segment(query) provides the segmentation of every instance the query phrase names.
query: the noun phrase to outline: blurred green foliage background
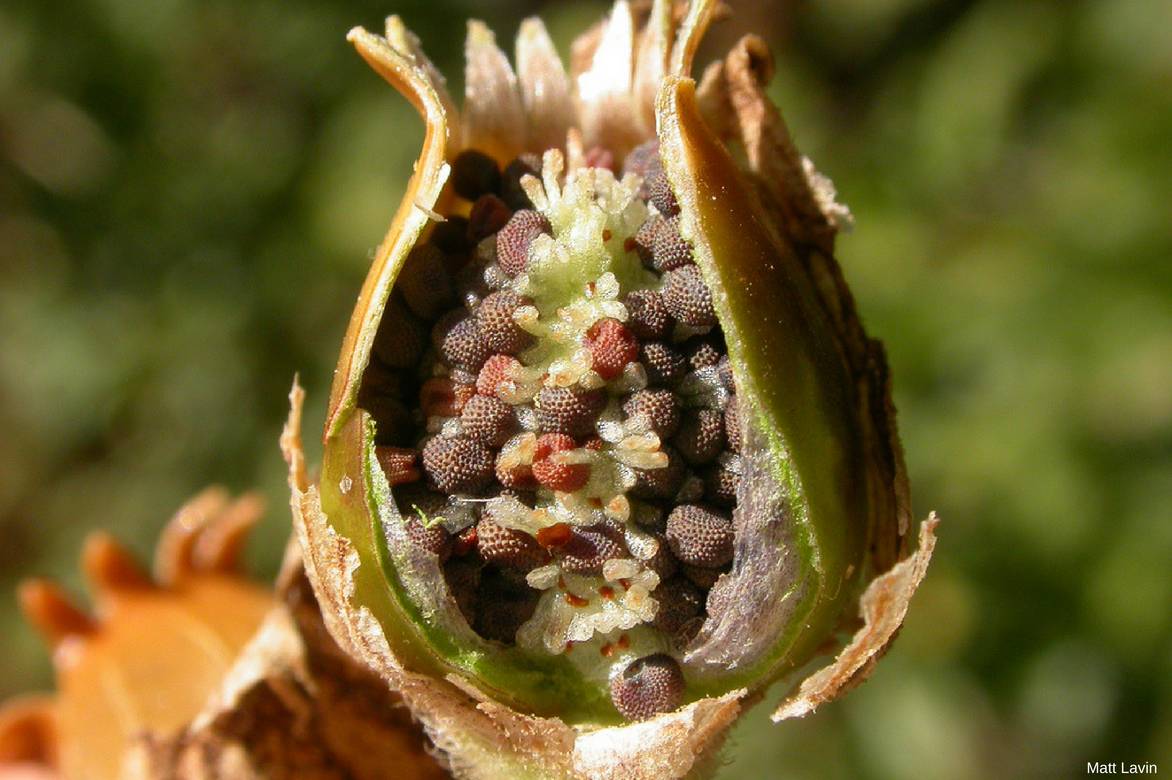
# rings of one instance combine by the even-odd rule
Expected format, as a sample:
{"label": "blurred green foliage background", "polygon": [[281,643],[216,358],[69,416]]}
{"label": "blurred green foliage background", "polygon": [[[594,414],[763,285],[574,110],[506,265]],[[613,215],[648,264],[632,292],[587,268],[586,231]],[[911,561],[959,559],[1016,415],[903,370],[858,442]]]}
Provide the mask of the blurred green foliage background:
{"label": "blurred green foliage background", "polygon": [[[868,327],[888,343],[917,512],[944,515],[937,558],[894,650],[867,685],[803,722],[772,728],[762,707],[737,727],[722,778],[967,778],[1083,775],[1086,761],[1153,761],[1172,771],[1172,42],[1172,4],[1160,0],[825,0],[741,4],[709,47],[714,53],[747,30],[765,36],[779,56],[773,92],[802,147],[835,182],[858,220],[839,251]],[[540,11],[565,52],[573,33],[606,11],[602,3],[345,0],[80,0],[72,4],[3,0],[0,20],[0,696],[51,685],[47,656],[9,597],[18,579],[49,574],[80,592],[75,556],[88,529],[109,527],[145,556],[172,509],[207,482],[264,490],[272,508],[250,551],[256,572],[273,573],[288,529],[283,469],[276,443],[292,376],[300,371],[318,431],[338,344],[372,250],[381,238],[418,149],[423,130],[410,108],[364,66],[342,39],[351,24],[379,28],[384,13],[401,13],[458,86],[464,17],[483,16],[507,43],[523,15]]]}

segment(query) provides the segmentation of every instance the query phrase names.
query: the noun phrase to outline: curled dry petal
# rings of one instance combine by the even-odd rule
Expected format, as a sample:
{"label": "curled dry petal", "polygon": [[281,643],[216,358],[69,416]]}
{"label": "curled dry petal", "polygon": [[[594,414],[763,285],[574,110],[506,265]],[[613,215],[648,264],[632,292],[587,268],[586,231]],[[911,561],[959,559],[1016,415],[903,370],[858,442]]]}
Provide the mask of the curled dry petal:
{"label": "curled dry petal", "polygon": [[[909,498],[882,347],[864,334],[833,254],[833,238],[849,213],[835,202],[832,187],[797,153],[764,88],[773,67],[761,41],[748,36],[697,85],[689,76],[699,41],[719,10],[715,2],[697,0],[678,18],[667,0],[637,10],[620,0],[607,21],[574,44],[568,80],[538,21],[525,22],[518,42],[516,74],[484,25],[469,26],[467,92],[460,116],[413,38],[393,17],[384,40],[356,28],[349,36],[364,58],[417,108],[427,124],[424,150],[353,313],[330,397],[320,481],[309,481],[300,441],[301,389],[295,385],[283,446],[288,461],[296,531],[325,625],[344,652],[364,663],[404,698],[459,777],[680,777],[702,765],[742,710],[778,679],[797,689],[776,717],[800,715],[858,682],[888,645],[924,572],[934,542],[935,518],[922,525],[919,551],[909,558]],[[582,214],[557,211],[581,192],[629,200],[640,179],[622,185],[606,170],[649,140],[658,141],[657,187],[671,189],[666,204],[696,266],[686,274],[704,280],[719,325],[677,323],[672,347],[638,344],[640,356],[714,340],[729,360],[691,365],[686,377],[651,375],[680,394],[684,409],[733,405],[738,434],[718,465],[737,478],[732,566],[688,573],[713,590],[704,624],[673,656],[686,682],[683,707],[631,724],[618,715],[602,681],[566,658],[581,622],[562,602],[591,610],[610,627],[653,617],[658,577],[633,560],[609,560],[603,570],[647,573],[619,599],[609,580],[599,596],[559,579],[555,563],[528,573],[547,591],[540,605],[486,639],[467,616],[480,568],[465,566],[462,597],[443,584],[458,581],[434,554],[410,542],[396,492],[379,467],[373,442],[413,434],[387,428],[357,402],[379,325],[408,252],[434,229],[429,222],[453,204],[447,166],[464,148],[488,152],[502,167],[520,154],[542,175],[522,180],[525,192],[550,225],[527,250],[545,259],[494,277],[492,239],[471,250],[477,281],[469,307],[506,283],[535,299],[513,318],[538,344],[518,357],[518,441],[542,431],[542,417],[523,404],[548,381],[601,399],[564,462],[589,465],[590,481],[573,491],[518,494],[433,496],[435,507],[411,522],[442,523],[460,551],[475,550],[477,501],[492,504],[494,520],[527,532],[557,524],[620,528],[628,519],[653,529],[663,508],[634,506],[620,490],[651,482],[664,487],[655,500],[693,504],[704,492],[703,480],[673,461],[671,446],[622,426],[619,398],[648,386],[648,374],[637,361],[609,378],[564,344],[572,328],[627,317],[621,293],[652,284],[637,259],[629,266],[611,232],[630,237],[656,207],[643,201],[595,232],[595,248],[573,256],[563,238],[589,223]],[[524,648],[520,636],[556,622],[570,614],[566,653],[540,655]],[[801,682],[793,674],[852,630],[856,636],[826,669]],[[565,295],[583,264],[605,259],[589,279],[584,300]],[[424,438],[461,436],[459,421],[433,416]],[[506,595],[525,587],[490,569],[484,576]],[[459,367],[441,367],[440,375],[473,385],[478,377]],[[646,534],[629,525],[625,542],[635,551]],[[554,304],[542,298],[541,284],[556,291]],[[622,462],[612,472],[605,459],[611,451]],[[645,656],[670,647],[645,645]],[[631,453],[635,440],[651,449]]]}

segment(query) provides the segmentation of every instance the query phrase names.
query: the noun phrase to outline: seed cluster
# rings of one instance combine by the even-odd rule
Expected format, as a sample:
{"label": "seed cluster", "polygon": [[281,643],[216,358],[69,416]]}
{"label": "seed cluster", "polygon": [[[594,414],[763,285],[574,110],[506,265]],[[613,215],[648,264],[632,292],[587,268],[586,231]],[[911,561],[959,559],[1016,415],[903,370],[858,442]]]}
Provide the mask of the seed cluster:
{"label": "seed cluster", "polygon": [[[393,490],[407,541],[438,558],[449,591],[471,628],[487,641],[520,643],[519,630],[550,612],[540,603],[588,613],[644,581],[656,608],[641,617],[645,631],[657,632],[678,653],[696,636],[715,602],[709,591],[731,567],[736,546],[732,520],[740,481],[741,433],[736,388],[711,293],[680,230],[680,208],[653,142],[635,148],[621,164],[623,180],[598,178],[636,193],[641,216],[619,236],[606,229],[600,239],[625,253],[646,282],[621,290],[614,275],[585,284],[578,299],[550,308],[532,281],[553,242],[563,240],[550,219],[570,235],[564,215],[556,219],[525,177],[541,178],[543,161],[528,153],[500,168],[492,158],[472,149],[452,161],[452,186],[469,216],[450,215],[408,256],[383,315],[358,402],[376,420],[376,456]],[[671,654],[632,655],[626,633],[613,639],[602,628],[597,651],[612,659],[611,697],[620,714],[637,721],[677,707],[685,696],[682,670]],[[597,147],[584,154],[588,166],[608,177],[616,166],[613,153]],[[589,647],[567,639],[563,653],[590,652]]]}

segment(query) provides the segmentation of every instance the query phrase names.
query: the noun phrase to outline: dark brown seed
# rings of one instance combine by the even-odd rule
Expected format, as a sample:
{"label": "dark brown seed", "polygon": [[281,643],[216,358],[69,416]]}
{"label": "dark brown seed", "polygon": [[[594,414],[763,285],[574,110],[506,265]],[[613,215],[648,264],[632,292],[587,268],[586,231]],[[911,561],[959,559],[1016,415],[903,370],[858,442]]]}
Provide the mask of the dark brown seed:
{"label": "dark brown seed", "polygon": [[433,321],[455,304],[455,293],[452,279],[446,267],[443,253],[432,244],[419,244],[412,250],[396,280],[396,289],[402,293],[405,303],[414,314],[428,321]]}
{"label": "dark brown seed", "polygon": [[657,215],[653,215],[643,223],[630,240],[628,251],[633,249],[638,255],[643,265],[649,268],[654,268],[653,263],[655,248],[661,234],[666,228],[666,220]]}
{"label": "dark brown seed", "polygon": [[475,393],[475,389],[471,384],[456,382],[449,378],[441,377],[432,377],[422,384],[419,394],[419,408],[425,417],[437,416],[450,417],[459,415],[467,402]]}
{"label": "dark brown seed", "polygon": [[492,448],[499,448],[510,438],[516,425],[516,420],[513,408],[497,398],[481,395],[475,395],[465,404],[460,417],[463,430],[465,434]]}
{"label": "dark brown seed", "polygon": [[422,451],[423,468],[433,486],[440,492],[446,494],[476,494],[482,492],[491,481],[494,474],[494,459],[492,451],[480,443],[466,436],[445,437],[437,436],[428,441]]}
{"label": "dark brown seed", "polygon": [[666,536],[673,552],[683,564],[712,568],[720,567],[732,560],[734,551],[734,530],[730,519],[727,515],[705,506],[687,504],[676,507],[669,516],[667,521]]}
{"label": "dark brown seed", "polygon": [[731,366],[731,361],[727,355],[722,355],[717,363],[718,375],[724,388],[730,393],[735,393],[736,389],[734,376]]}
{"label": "dark brown seed", "polygon": [[485,238],[498,232],[510,219],[512,211],[497,195],[487,194],[479,197],[473,205],[468,218],[468,239],[473,247]]}
{"label": "dark brown seed", "polygon": [[687,370],[687,363],[683,355],[671,347],[661,342],[647,342],[641,344],[639,359],[643,364],[647,374],[649,383],[653,385],[672,385],[684,376]]}
{"label": "dark brown seed", "polygon": [[442,495],[418,486],[409,486],[395,491],[395,498],[408,539],[417,546],[437,555],[441,563],[447,560],[453,549],[453,536],[438,522],[446,508],[446,497]]}
{"label": "dark brown seed", "polygon": [[548,219],[539,212],[527,208],[515,212],[497,235],[496,243],[497,261],[502,271],[511,277],[521,273],[526,268],[529,248],[532,242],[538,235],[551,233],[552,229]]}
{"label": "dark brown seed", "polygon": [[[376,356],[364,377],[357,401],[359,407],[367,411],[376,423],[376,445],[404,445],[409,443],[413,434],[413,428],[410,412],[405,404],[400,398],[406,391],[407,384],[399,377],[382,367]],[[377,376],[372,375],[372,371],[377,371]]]}
{"label": "dark brown seed", "polygon": [[533,205],[521,184],[521,179],[526,175],[532,175],[540,180],[542,163],[538,155],[531,153],[524,153],[507,164],[502,176],[501,192],[502,196],[507,205],[516,210],[525,209],[532,209]]}
{"label": "dark brown seed", "polygon": [[652,246],[651,263],[652,267],[661,273],[690,265],[694,262],[693,257],[693,251],[691,245],[684,240],[680,232],[677,216],[664,221],[655,233]]}
{"label": "dark brown seed", "polygon": [[710,409],[697,409],[689,412],[683,420],[673,442],[686,461],[693,466],[703,465],[712,462],[724,448],[724,422],[722,412]]}
{"label": "dark brown seed", "polygon": [[660,293],[654,290],[645,289],[631,292],[622,300],[628,312],[627,326],[640,341],[652,341],[666,338],[670,333],[675,321],[668,311]]}
{"label": "dark brown seed", "polygon": [[702,474],[704,482],[704,496],[707,501],[728,508],[735,506],[737,501],[737,491],[741,475],[720,465],[714,465],[704,470]]}
{"label": "dark brown seed", "polygon": [[520,307],[532,304],[532,300],[509,290],[502,290],[491,294],[484,298],[476,313],[481,334],[490,349],[495,353],[514,355],[522,351],[532,344],[534,340],[533,336],[520,327],[513,318],[514,312]]}
{"label": "dark brown seed", "polygon": [[432,332],[432,341],[443,362],[450,367],[460,368],[470,372],[478,372],[482,365],[493,352],[482,335],[477,319],[462,310],[455,310],[439,320]]}
{"label": "dark brown seed", "polygon": [[426,344],[426,331],[422,323],[401,303],[393,297],[386,305],[372,351],[385,366],[399,369],[416,367]]}
{"label": "dark brown seed", "polygon": [[649,199],[659,212],[666,217],[673,217],[679,213],[680,207],[665,172],[662,167],[652,172],[648,177],[647,185],[649,194]]}
{"label": "dark brown seed", "polygon": [[498,455],[494,469],[497,480],[504,488],[519,490],[533,490],[539,485],[533,471],[531,464],[519,463],[506,465],[506,449]]}
{"label": "dark brown seed", "polygon": [[586,391],[555,387],[544,387],[538,394],[536,400],[538,422],[542,431],[561,433],[576,437],[586,436],[594,431],[595,420],[605,404],[606,396],[602,391]]}
{"label": "dark brown seed", "polygon": [[634,486],[630,490],[632,497],[654,500],[672,500],[680,488],[685,475],[684,463],[678,452],[670,446],[665,446],[661,449],[669,458],[668,466],[652,469],[632,469],[636,478]]}
{"label": "dark brown seed", "polygon": [[520,574],[525,574],[549,561],[549,555],[532,536],[524,532],[499,525],[491,519],[491,511],[486,508],[485,515],[477,525],[478,548],[481,555],[486,561]]}
{"label": "dark brown seed", "polygon": [[670,578],[678,570],[678,562],[672,553],[665,537],[660,533],[656,533],[655,537],[658,543],[658,547],[654,556],[645,563],[646,567],[657,574],[662,582]]}
{"label": "dark brown seed", "polygon": [[690,339],[682,345],[682,352],[692,370],[697,370],[718,365],[722,355],[712,338],[701,336]]}
{"label": "dark brown seed", "polygon": [[676,432],[680,423],[680,406],[678,398],[669,390],[661,388],[640,390],[634,393],[625,401],[622,408],[629,421],[641,416],[651,430],[659,436],[661,440],[666,440]]}
{"label": "dark brown seed", "polygon": [[583,528],[572,528],[569,540],[558,548],[559,559],[563,569],[572,573],[583,575],[601,575],[604,563],[608,560],[627,556],[621,533],[612,528],[600,525]]}
{"label": "dark brown seed", "polygon": [[501,175],[498,167],[493,158],[477,150],[469,149],[460,153],[452,163],[451,175],[453,187],[458,195],[467,200],[474,201],[483,195],[498,192],[501,184]]}
{"label": "dark brown seed", "polygon": [[715,568],[698,566],[682,563],[680,563],[680,570],[686,578],[698,587],[704,590],[710,589],[724,572],[724,568]]}
{"label": "dark brown seed", "polygon": [[412,448],[388,446],[375,446],[375,454],[388,483],[392,487],[417,481],[421,475],[417,467],[418,452]]}
{"label": "dark brown seed", "polygon": [[623,174],[633,173],[645,179],[639,193],[639,197],[646,201],[650,194],[646,179],[651,172],[662,167],[659,155],[659,144],[657,139],[653,139],[634,148],[624,159],[622,169]]}
{"label": "dark brown seed", "polygon": [[698,327],[711,326],[717,323],[711,293],[696,266],[691,265],[664,273],[663,295],[665,304],[672,315],[683,324]]}
{"label": "dark brown seed", "polygon": [[476,556],[452,557],[444,566],[444,577],[450,591],[465,619],[471,624],[475,621],[476,615],[477,599],[484,562]]}
{"label": "dark brown seed", "polygon": [[447,256],[458,257],[464,255],[472,248],[468,240],[468,221],[465,217],[454,215],[448,215],[444,221],[436,224],[432,231],[429,241]]}
{"label": "dark brown seed", "polygon": [[679,645],[686,645],[699,629],[701,621],[697,620],[704,605],[704,595],[686,578],[677,576],[662,582],[651,595],[659,602],[653,625],[670,637]]}
{"label": "dark brown seed", "polygon": [[739,452],[741,448],[741,430],[739,420],[739,404],[735,395],[729,401],[725,408],[724,415],[725,432],[729,450],[735,452]]}
{"label": "dark brown seed", "polygon": [[616,709],[625,717],[632,721],[645,720],[661,713],[675,710],[682,702],[685,686],[683,675],[676,661],[666,654],[656,654],[635,660],[613,679],[611,686],[611,697]]}
{"label": "dark brown seed", "polygon": [[517,630],[531,617],[536,608],[540,593],[506,573],[489,567],[481,575],[474,628],[483,637],[508,644],[514,642]]}

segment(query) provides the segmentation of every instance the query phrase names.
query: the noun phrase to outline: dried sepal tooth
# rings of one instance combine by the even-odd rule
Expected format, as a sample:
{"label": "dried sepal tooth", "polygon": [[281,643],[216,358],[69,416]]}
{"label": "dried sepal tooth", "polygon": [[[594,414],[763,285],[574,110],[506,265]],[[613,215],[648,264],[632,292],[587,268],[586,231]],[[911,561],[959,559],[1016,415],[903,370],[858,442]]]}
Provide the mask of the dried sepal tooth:
{"label": "dried sepal tooth", "polygon": [[528,139],[530,148],[543,149],[556,147],[564,141],[573,111],[571,87],[563,65],[540,18],[533,17],[522,21],[516,44],[517,75],[529,132]]}

